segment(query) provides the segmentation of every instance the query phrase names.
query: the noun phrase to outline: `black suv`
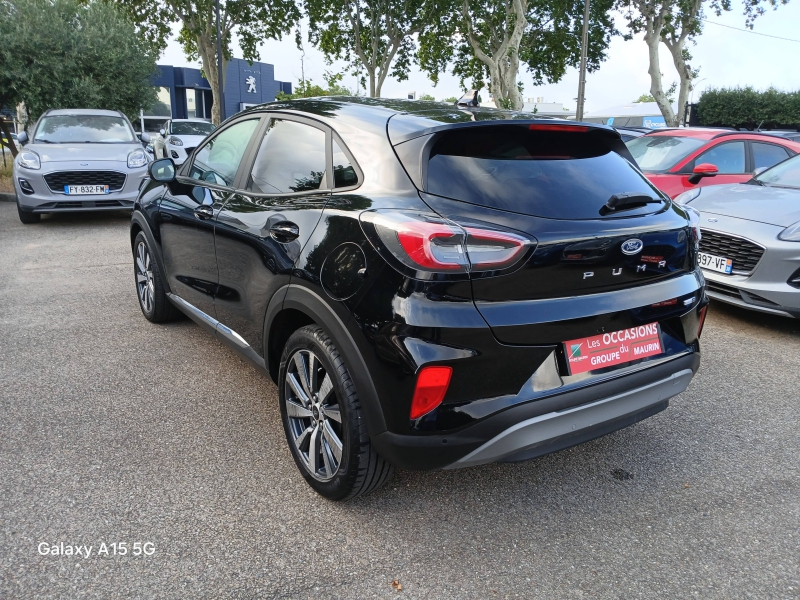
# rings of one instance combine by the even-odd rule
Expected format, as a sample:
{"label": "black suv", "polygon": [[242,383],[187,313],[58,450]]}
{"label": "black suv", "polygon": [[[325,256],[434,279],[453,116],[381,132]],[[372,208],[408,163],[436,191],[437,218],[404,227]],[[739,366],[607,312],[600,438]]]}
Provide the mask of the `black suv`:
{"label": "black suv", "polygon": [[696,257],[699,234],[695,216],[663,195],[640,173],[617,132],[607,126],[533,118],[526,114],[483,109],[464,110],[433,103],[326,97],[263,105],[229,118],[177,171],[170,159],[154,161],[133,213],[131,236],[139,301],[146,319],[162,323],[183,312],[277,381],[286,437],[298,467],[311,486],[326,498],[342,501],[384,484],[395,469],[451,469],[498,461],[522,461],[589,440],[634,423],[668,407],[668,399],[686,389],[699,364],[699,337],[708,303]]}

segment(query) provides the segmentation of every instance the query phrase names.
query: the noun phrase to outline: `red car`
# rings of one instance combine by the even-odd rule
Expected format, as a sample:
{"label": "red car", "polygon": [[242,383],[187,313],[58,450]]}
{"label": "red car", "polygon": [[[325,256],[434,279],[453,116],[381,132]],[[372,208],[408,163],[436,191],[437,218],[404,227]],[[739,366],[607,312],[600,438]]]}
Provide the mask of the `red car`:
{"label": "red car", "polygon": [[659,130],[625,142],[643,172],[653,184],[672,198],[688,190],[703,186],[744,182],[750,179],[756,169],[763,170],[800,152],[800,143],[767,134],[699,128]]}

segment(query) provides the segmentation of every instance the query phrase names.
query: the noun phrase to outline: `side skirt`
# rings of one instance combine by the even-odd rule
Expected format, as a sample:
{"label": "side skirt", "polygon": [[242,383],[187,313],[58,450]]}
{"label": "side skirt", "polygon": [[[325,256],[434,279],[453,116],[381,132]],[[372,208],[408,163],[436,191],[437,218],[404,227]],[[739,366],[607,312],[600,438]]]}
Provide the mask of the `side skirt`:
{"label": "side skirt", "polygon": [[169,292],[167,296],[172,303],[185,314],[203,328],[215,335],[244,359],[252,364],[261,371],[268,374],[264,359],[236,332],[175,294]]}

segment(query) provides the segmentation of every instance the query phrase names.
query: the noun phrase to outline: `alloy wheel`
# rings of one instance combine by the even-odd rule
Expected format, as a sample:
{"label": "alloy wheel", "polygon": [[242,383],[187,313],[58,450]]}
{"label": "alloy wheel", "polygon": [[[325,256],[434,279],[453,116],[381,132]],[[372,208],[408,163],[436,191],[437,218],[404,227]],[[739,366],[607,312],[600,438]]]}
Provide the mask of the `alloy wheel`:
{"label": "alloy wheel", "polygon": [[291,439],[304,465],[315,479],[322,481],[330,480],[337,472],[341,463],[343,454],[342,431],[342,417],[331,378],[314,352],[307,349],[302,349],[295,352],[288,361],[284,391],[284,401]]}
{"label": "alloy wheel", "polygon": [[139,242],[136,253],[135,261],[137,288],[138,295],[140,303],[144,311],[148,314],[152,313],[154,306],[154,298],[155,290],[151,260],[149,250],[144,242]]}

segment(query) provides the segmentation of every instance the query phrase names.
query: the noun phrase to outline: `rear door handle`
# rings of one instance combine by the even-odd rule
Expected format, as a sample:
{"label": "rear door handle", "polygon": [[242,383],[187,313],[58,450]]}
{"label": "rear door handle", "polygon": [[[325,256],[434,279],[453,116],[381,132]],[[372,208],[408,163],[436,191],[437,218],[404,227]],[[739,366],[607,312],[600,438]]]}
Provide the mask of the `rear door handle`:
{"label": "rear door handle", "polygon": [[194,211],[195,217],[201,220],[205,220],[213,218],[214,214],[213,207],[209,205],[199,205]]}
{"label": "rear door handle", "polygon": [[298,238],[300,233],[297,225],[291,222],[285,221],[281,221],[270,226],[270,234],[272,238],[281,243],[288,243]]}

